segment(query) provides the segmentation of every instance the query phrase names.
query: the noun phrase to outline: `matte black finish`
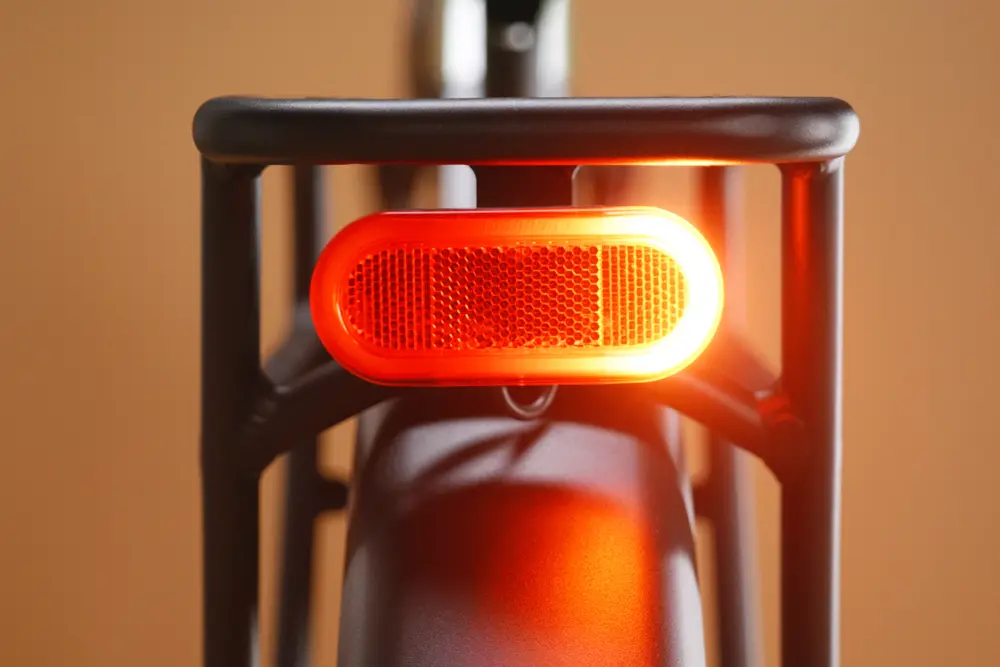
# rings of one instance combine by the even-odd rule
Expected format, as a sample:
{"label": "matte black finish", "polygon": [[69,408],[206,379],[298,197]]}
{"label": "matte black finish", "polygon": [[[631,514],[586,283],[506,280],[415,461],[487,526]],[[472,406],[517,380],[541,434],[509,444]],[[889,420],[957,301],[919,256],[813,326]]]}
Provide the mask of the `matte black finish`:
{"label": "matte black finish", "polygon": [[356,454],[355,487],[351,508],[339,651],[339,667],[452,667],[565,665],[592,667],[626,663],[638,667],[704,665],[701,611],[695,572],[690,493],[681,451],[664,410],[644,392],[561,387],[545,420],[523,421],[508,416],[495,389],[417,390],[364,416]]}
{"label": "matte black finish", "polygon": [[203,215],[202,238],[202,379],[201,458],[203,507],[204,664],[213,667],[249,667],[255,655],[258,612],[258,579],[259,469],[239,464],[240,430],[252,407],[259,380],[259,298],[258,293],[259,169],[224,166],[202,160]]}
{"label": "matte black finish", "polygon": [[[202,160],[202,470],[204,517],[204,654],[206,667],[252,667],[256,662],[259,473],[280,453],[314,438],[320,431],[392,397],[423,397],[444,410],[457,395],[462,415],[481,393],[471,390],[395,391],[356,379],[331,360],[312,366],[315,335],[300,327],[264,372],[259,359],[259,265],[258,176],[264,165],[312,162],[449,162],[483,164],[586,164],[669,157],[798,162],[784,165],[783,379],[774,387],[745,346],[722,335],[688,371],[658,383],[604,388],[561,388],[556,400],[566,423],[589,423],[628,401],[660,402],[704,422],[713,431],[761,457],[782,483],[782,627],[784,664],[799,667],[833,667],[838,664],[838,585],[839,567],[842,213],[842,155],[857,138],[857,120],[847,105],[836,100],[517,100],[442,102],[281,102],[225,98],[205,104],[194,123]],[[342,503],[343,488],[334,483],[315,486],[329,507]],[[447,636],[427,634],[430,648],[446,646]],[[290,632],[288,641],[301,642],[301,631]]]}
{"label": "matte black finish", "polygon": [[839,665],[839,604],[842,419],[841,412],[842,374],[843,158],[817,164],[788,166],[783,171],[783,204],[782,387],[804,425],[802,458],[795,469],[782,477],[781,513],[782,545],[782,652],[784,664],[829,667]]}
{"label": "matte black finish", "polygon": [[535,54],[533,34],[522,48],[510,43],[509,35],[520,30],[531,30],[525,23],[515,24],[491,24],[487,29],[486,73],[484,85],[486,98],[524,98],[533,97]]}
{"label": "matte black finish", "polygon": [[[250,667],[257,663],[259,536],[259,476],[267,465],[297,442],[308,444],[319,432],[393,395],[391,390],[370,385],[346,373],[324,352],[306,319],[272,358],[265,373],[259,356],[259,167],[225,165],[202,160],[202,375],[201,460],[203,507],[204,665],[214,667]],[[302,664],[306,626],[302,614],[302,581],[293,578],[284,582],[284,642],[279,649],[283,661]],[[319,480],[308,495],[316,511],[345,506],[345,487],[337,481]],[[302,565],[305,515],[294,513],[289,560]],[[301,472],[301,457],[292,468]]]}
{"label": "matte black finish", "polygon": [[682,159],[764,163],[822,161],[848,153],[856,142],[859,129],[856,115],[847,103],[833,98],[721,98],[389,100],[279,99],[226,97],[206,101],[195,116],[194,135],[199,150],[214,161],[266,164],[317,163],[558,164],[613,163]]}
{"label": "matte black finish", "polygon": [[711,374],[702,375],[693,370],[661,380],[641,385],[641,390],[659,397],[664,404],[674,408],[691,418],[707,426],[767,461],[777,456],[775,439],[768,416],[761,413],[757,402],[750,393],[716,381]]}
{"label": "matte black finish", "polygon": [[[316,516],[332,502],[338,500],[341,507],[346,503],[347,485],[323,479],[317,467],[318,437],[306,437],[291,448],[287,456],[280,579],[278,629],[275,663],[278,667],[305,667],[310,664],[310,609],[313,575],[314,527]],[[267,369],[268,376],[279,385],[290,381],[329,360],[329,356],[315,338],[308,310],[309,292],[313,267],[324,242],[323,234],[322,167],[299,165],[291,170],[293,229],[293,332],[285,353],[271,359]],[[330,493],[331,487],[340,493]]]}
{"label": "matte black finish", "polygon": [[573,169],[565,166],[521,167],[495,166],[481,166],[475,168],[477,192],[477,206],[482,207],[509,207],[554,206],[571,205],[573,195]]}
{"label": "matte black finish", "polygon": [[291,442],[319,433],[397,394],[400,389],[371,384],[349,373],[334,361],[330,360],[285,385],[273,386],[260,392],[253,414],[252,421],[245,431],[246,457],[255,456],[260,464],[266,465],[278,454],[287,450]]}
{"label": "matte black finish", "polygon": [[[739,450],[717,432],[708,432],[709,475],[696,499],[696,510],[712,522],[721,664],[725,667],[755,667],[760,664],[762,636],[758,619],[758,599],[756,583],[753,513],[754,501],[746,452]],[[740,256],[745,252],[737,226],[743,222],[738,219],[740,175],[739,167],[708,167],[701,170],[699,227],[706,236],[718,255],[726,281],[726,311],[723,325],[733,329],[742,328],[741,317],[746,297],[739,286],[747,283]]]}

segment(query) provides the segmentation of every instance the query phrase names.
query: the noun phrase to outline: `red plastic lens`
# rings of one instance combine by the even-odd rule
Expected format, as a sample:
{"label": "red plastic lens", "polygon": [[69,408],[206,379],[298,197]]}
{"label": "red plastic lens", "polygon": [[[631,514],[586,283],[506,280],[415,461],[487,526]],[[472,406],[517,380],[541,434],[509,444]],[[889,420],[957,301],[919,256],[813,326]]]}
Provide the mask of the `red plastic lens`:
{"label": "red plastic lens", "polygon": [[715,333],[722,305],[721,274],[713,253],[699,233],[679,217],[655,208],[575,208],[567,209],[391,212],[372,215],[352,223],[331,241],[317,265],[312,285],[312,309],[317,331],[332,355],[351,371],[374,382],[389,384],[552,384],[641,381],[674,373],[697,357]]}

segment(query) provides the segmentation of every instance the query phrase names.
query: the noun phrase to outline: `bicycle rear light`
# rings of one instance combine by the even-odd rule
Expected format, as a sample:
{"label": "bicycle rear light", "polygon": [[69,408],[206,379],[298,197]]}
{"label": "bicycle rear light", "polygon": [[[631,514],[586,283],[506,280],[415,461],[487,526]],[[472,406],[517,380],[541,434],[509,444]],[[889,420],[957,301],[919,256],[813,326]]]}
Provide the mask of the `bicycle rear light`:
{"label": "bicycle rear light", "polygon": [[699,232],[681,217],[660,209],[632,207],[384,212],[362,218],[344,228],[325,248],[315,268],[311,289],[311,307],[317,333],[331,354],[349,371],[374,383],[397,385],[473,385],[560,384],[647,381],[673,374],[693,361],[708,345],[718,326],[723,303],[722,273],[714,253]]}

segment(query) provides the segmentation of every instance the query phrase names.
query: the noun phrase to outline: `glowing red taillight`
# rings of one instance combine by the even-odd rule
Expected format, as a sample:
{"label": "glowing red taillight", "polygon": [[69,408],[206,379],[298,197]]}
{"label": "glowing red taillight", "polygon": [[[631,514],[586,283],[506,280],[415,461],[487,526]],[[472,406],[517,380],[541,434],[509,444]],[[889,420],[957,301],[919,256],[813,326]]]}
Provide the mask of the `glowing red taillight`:
{"label": "glowing red taillight", "polygon": [[689,364],[707,346],[717,327],[723,300],[721,274],[714,255],[700,233],[678,216],[652,208],[574,208],[566,209],[391,212],[375,214],[352,223],[332,240],[317,263],[312,286],[312,312],[319,336],[334,357],[349,370],[372,381],[387,384],[556,384],[641,381],[666,376]]}

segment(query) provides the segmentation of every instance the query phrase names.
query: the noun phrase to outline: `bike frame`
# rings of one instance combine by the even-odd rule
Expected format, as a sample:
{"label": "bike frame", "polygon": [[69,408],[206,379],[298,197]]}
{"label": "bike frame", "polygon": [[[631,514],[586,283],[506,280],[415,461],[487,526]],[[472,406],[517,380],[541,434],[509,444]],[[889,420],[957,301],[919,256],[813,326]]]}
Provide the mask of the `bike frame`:
{"label": "bike frame", "polygon": [[[753,617],[746,608],[749,575],[744,557],[745,505],[730,442],[762,458],[782,485],[782,644],[784,664],[829,667],[838,664],[842,218],[843,158],[857,139],[857,121],[849,106],[836,100],[671,99],[645,100],[306,101],[221,98],[205,103],[195,119],[195,139],[202,156],[203,242],[202,445],[206,667],[248,667],[256,663],[259,474],[280,454],[290,453],[278,660],[280,667],[307,664],[312,527],[317,512],[346,506],[346,484],[321,477],[315,465],[318,433],[404,391],[375,386],[351,376],[330,360],[314,336],[308,314],[308,284],[315,258],[322,245],[320,167],[326,164],[392,164],[408,183],[406,165],[474,165],[480,205],[562,204],[572,200],[572,173],[575,166],[700,160],[714,163],[703,170],[702,209],[717,250],[733,210],[732,165],[769,162],[781,168],[783,205],[782,374],[779,382],[762,374],[741,345],[723,332],[705,357],[679,376],[633,387],[707,425],[713,434],[712,479],[695,503],[716,524],[724,665],[749,665]],[[286,344],[264,365],[259,355],[259,175],[268,165],[294,166],[296,327]],[[762,115],[774,121],[771,133],[762,136],[756,126]],[[579,388],[578,392],[612,392],[617,389]]]}

